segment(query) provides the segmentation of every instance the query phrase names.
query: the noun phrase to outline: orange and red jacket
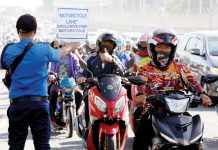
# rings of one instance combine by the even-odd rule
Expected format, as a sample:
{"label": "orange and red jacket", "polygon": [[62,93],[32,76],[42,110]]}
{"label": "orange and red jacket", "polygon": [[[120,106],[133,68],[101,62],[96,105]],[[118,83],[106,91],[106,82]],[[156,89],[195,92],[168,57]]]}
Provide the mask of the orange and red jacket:
{"label": "orange and red jacket", "polygon": [[148,64],[143,66],[138,70],[137,75],[143,76],[144,77],[146,81],[146,85],[144,86],[139,86],[137,87],[137,91],[138,93],[142,93],[147,96],[153,95],[154,94],[158,91],[164,91],[179,90],[183,90],[189,88],[193,89],[196,93],[200,94],[204,91],[203,90],[201,86],[196,80],[193,76],[188,68],[183,64],[178,63],[175,61],[173,61],[167,70],[163,71],[160,70],[151,65],[151,63]]}

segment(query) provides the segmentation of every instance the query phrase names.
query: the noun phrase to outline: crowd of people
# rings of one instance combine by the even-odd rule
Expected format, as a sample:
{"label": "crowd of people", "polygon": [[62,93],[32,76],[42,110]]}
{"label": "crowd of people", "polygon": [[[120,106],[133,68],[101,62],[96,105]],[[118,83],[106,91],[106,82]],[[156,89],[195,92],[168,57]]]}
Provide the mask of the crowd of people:
{"label": "crowd of people", "polygon": [[[37,32],[37,22],[35,17],[27,14],[19,17],[16,23],[16,31],[20,40],[18,40],[16,35],[8,30],[4,30],[6,34],[0,39],[6,39],[6,41],[1,40],[0,47],[9,43],[13,43],[6,48],[4,54],[1,58],[4,65],[1,64],[1,68],[7,69],[18,55],[20,55],[29,43],[33,42],[33,45],[24,57],[15,71],[11,76],[12,81],[11,86],[9,91],[10,105],[8,109],[9,129],[9,145],[11,150],[23,150],[29,126],[31,129],[36,150],[46,150],[51,149],[49,142],[51,134],[51,122],[54,121],[60,126],[65,125],[61,118],[60,113],[54,114],[56,110],[59,87],[53,82],[57,77],[62,78],[68,77],[73,78],[80,84],[86,81],[91,75],[89,71],[91,71],[93,76],[95,77],[101,74],[117,74],[121,76],[125,76],[129,73],[143,77],[150,86],[154,86],[154,81],[159,84],[161,90],[179,90],[187,87],[194,88],[200,97],[203,105],[207,106],[211,104],[211,100],[201,86],[193,77],[187,67],[174,61],[174,57],[178,40],[176,33],[171,28],[162,27],[151,31],[151,34],[142,34],[135,43],[130,39],[125,39],[118,35],[111,33],[101,33],[97,39],[96,44],[88,43],[82,46],[78,43],[71,44],[58,41],[54,39],[48,43],[34,42],[34,38]],[[145,149],[149,142],[150,137],[153,133],[151,127],[151,121],[146,111],[141,118],[143,118],[136,133],[134,143],[133,149],[138,150]],[[77,111],[80,107],[83,100],[85,104],[86,124],[89,122],[87,91],[89,88],[85,87],[85,89],[77,89],[75,92]],[[139,86],[137,89],[137,96],[145,95],[145,98],[155,94],[155,91]],[[87,69],[82,68],[81,62],[86,62]],[[171,84],[164,84],[166,79]],[[132,90],[126,89],[130,92]],[[52,109],[50,112],[50,105]],[[17,38],[11,39],[13,37]]]}

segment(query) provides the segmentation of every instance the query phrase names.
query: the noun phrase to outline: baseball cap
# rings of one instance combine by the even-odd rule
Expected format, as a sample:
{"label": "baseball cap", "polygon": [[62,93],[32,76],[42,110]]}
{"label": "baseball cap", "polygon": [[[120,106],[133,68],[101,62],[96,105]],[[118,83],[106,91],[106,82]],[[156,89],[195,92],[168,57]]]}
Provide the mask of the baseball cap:
{"label": "baseball cap", "polygon": [[31,32],[32,31],[36,31],[37,26],[37,22],[35,17],[28,14],[27,14],[20,16],[17,21],[16,26],[18,33],[20,32],[25,33]]}

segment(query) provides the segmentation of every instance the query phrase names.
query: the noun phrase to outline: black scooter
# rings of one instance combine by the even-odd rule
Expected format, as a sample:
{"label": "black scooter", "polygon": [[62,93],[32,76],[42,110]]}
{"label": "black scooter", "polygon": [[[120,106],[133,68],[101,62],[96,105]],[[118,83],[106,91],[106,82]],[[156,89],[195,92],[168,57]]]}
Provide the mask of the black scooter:
{"label": "black scooter", "polygon": [[[155,134],[151,140],[150,149],[153,150],[171,150],[175,149],[180,150],[204,150],[203,139],[204,126],[202,121],[199,115],[195,115],[193,116],[187,112],[190,103],[200,104],[200,98],[191,94],[186,94],[186,92],[176,91],[169,92],[161,92],[154,95],[145,100],[151,103],[153,107],[152,107],[147,111],[150,111],[152,122],[152,126]],[[214,82],[218,80],[218,76],[211,75],[207,75],[203,80],[204,83],[210,83]],[[135,85],[142,85],[143,83],[142,78],[137,77],[133,77],[128,80],[135,80]],[[161,114],[157,113],[157,107],[162,106],[163,110]]]}

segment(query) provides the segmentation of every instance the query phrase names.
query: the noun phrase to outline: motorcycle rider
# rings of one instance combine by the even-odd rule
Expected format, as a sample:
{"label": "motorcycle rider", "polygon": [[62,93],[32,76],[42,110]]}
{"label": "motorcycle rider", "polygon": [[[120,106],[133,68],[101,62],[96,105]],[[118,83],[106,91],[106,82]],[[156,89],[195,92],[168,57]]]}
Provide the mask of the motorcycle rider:
{"label": "motorcycle rider", "polygon": [[122,47],[120,51],[120,55],[119,53],[118,57],[126,69],[127,69],[131,66],[129,65],[131,58],[131,51],[132,47],[130,41],[128,41],[122,40],[124,41],[122,46],[120,47]]}
{"label": "motorcycle rider", "polygon": [[55,39],[50,43],[51,47],[58,49],[58,41]]}
{"label": "motorcycle rider", "polygon": [[[189,69],[184,65],[177,62],[173,60],[176,51],[177,41],[177,37],[173,29],[165,27],[160,27],[152,31],[149,37],[148,42],[148,48],[149,56],[153,59],[150,63],[143,66],[138,70],[137,74],[145,78],[146,82],[146,86],[138,86],[138,101],[144,101],[146,97],[148,97],[154,94],[158,91],[170,91],[181,90],[185,89],[185,87],[193,89],[199,96],[203,105],[206,107],[211,104],[211,100],[203,90],[201,86],[195,79],[192,75]],[[143,114],[139,124],[137,128],[133,145],[133,150],[139,150],[143,149],[144,150],[148,149],[148,145],[150,144],[152,137],[154,133],[152,126],[151,117],[150,119],[149,111],[145,111]],[[152,107],[150,103],[145,103],[146,110]],[[161,113],[161,109],[158,109],[157,113]],[[148,87],[153,87],[153,91],[151,88]]]}
{"label": "motorcycle rider", "polygon": [[[96,50],[97,52],[92,54],[87,60],[87,70],[86,68],[77,74],[77,81],[78,83],[82,83],[86,81],[87,78],[91,77],[91,72],[93,75],[93,77],[97,77],[98,75],[105,74],[116,74],[123,75],[124,73],[124,68],[122,64],[119,60],[119,58],[114,55],[114,49],[116,48],[117,44],[117,38],[114,34],[108,33],[103,33],[99,35],[96,42]],[[85,115],[86,125],[88,127],[89,120],[88,107],[88,96],[87,94],[89,87],[85,87],[84,92],[85,111]]]}
{"label": "motorcycle rider", "polygon": [[126,42],[126,47],[125,51],[128,55],[129,54],[130,57],[132,57],[133,53],[134,53],[132,49],[134,41],[130,40],[132,39],[127,39]]}
{"label": "motorcycle rider", "polygon": [[[133,55],[133,57],[130,61],[129,65],[132,66],[129,70],[132,74],[136,74],[137,70],[142,66],[145,65],[151,61],[151,59],[148,53],[147,47],[148,35],[149,34],[142,34],[138,39],[138,41],[136,45],[138,48],[137,52]],[[140,108],[138,107],[141,107],[137,105],[141,103],[136,102],[138,103],[133,102],[136,100],[137,101],[136,96],[136,90],[137,86],[135,85],[131,85],[131,87],[127,87],[131,89],[127,91],[131,91],[130,97],[132,101],[131,100],[130,111],[130,115],[131,117],[134,113],[136,107]],[[137,113],[137,115],[134,115],[134,120],[138,120],[140,118],[141,114],[142,113]],[[134,124],[135,128],[137,127],[136,121]]]}
{"label": "motorcycle rider", "polygon": [[135,72],[142,66],[146,64],[151,61],[151,60],[148,54],[147,46],[148,34],[142,34],[139,38],[137,44],[136,44],[138,48],[138,51],[135,53],[134,58],[133,68],[132,68],[133,70],[131,71]]}
{"label": "motorcycle rider", "polygon": [[[62,122],[62,114],[60,109],[57,110],[56,108],[57,104],[58,94],[60,87],[54,82],[58,76],[61,79],[67,77],[71,77],[75,79],[76,75],[80,69],[79,62],[75,50],[73,54],[72,51],[67,55],[66,56],[61,58],[60,61],[55,63],[51,62],[50,64],[49,73],[50,71],[49,79],[51,83],[50,88],[49,95],[49,100],[52,111],[53,112],[51,121],[56,121],[56,124],[60,126],[64,126],[65,124],[66,123]],[[77,87],[74,92],[75,96],[76,109],[76,113],[77,111],[80,106],[82,99],[82,93]],[[68,46],[61,45],[61,47],[66,48],[70,48],[72,47]],[[58,112],[55,116],[54,112]]]}

